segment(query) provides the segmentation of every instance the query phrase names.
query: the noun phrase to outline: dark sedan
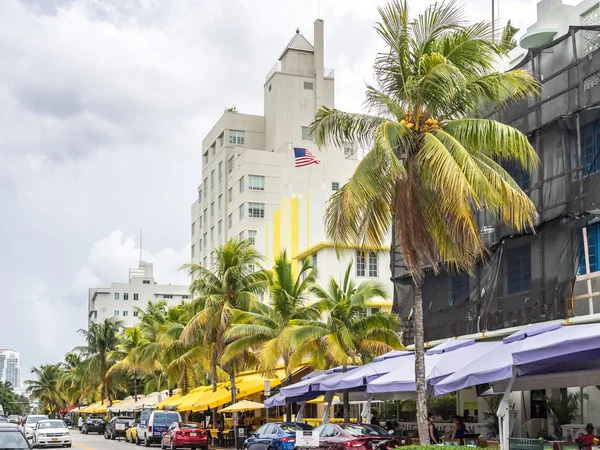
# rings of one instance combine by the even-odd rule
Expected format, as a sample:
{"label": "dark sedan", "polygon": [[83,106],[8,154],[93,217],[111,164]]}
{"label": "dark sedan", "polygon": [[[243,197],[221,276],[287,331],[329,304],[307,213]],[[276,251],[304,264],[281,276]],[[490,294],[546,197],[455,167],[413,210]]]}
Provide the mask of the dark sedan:
{"label": "dark sedan", "polygon": [[319,448],[326,448],[330,450],[348,450],[350,447],[353,450],[388,450],[393,449],[401,445],[401,442],[392,436],[385,430],[379,426],[359,423],[330,423],[323,424],[314,429],[319,433]]}
{"label": "dark sedan", "polygon": [[105,422],[103,418],[99,417],[91,416],[84,422],[81,431],[81,433],[85,434],[89,434],[91,432],[101,434],[103,434],[105,430]]}
{"label": "dark sedan", "polygon": [[296,439],[296,431],[305,430],[313,430],[312,426],[303,423],[283,422],[277,423],[267,423],[262,426],[250,437],[245,440],[244,447],[245,450],[293,450]]}
{"label": "dark sedan", "polygon": [[5,449],[3,448],[14,450],[32,450],[30,445],[19,428],[17,424],[8,423],[4,423],[0,425],[0,449]]}

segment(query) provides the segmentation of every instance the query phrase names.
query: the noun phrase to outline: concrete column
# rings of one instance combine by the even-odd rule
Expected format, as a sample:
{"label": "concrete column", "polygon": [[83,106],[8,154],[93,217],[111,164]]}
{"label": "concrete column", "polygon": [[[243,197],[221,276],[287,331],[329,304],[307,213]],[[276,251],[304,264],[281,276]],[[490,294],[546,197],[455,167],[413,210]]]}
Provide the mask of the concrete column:
{"label": "concrete column", "polygon": [[315,100],[315,111],[319,109],[323,105],[324,95],[324,21],[321,19],[317,19],[314,23],[314,61],[316,74],[315,92],[314,90]]}

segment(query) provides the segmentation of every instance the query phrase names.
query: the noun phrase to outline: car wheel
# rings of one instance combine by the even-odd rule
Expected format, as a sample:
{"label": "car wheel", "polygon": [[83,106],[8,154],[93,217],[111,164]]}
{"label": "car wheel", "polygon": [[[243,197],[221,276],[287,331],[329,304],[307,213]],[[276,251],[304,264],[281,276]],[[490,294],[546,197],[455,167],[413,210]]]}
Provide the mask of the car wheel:
{"label": "car wheel", "polygon": [[166,449],[165,444],[164,446],[164,441],[162,438],[160,444],[162,450]]}
{"label": "car wheel", "polygon": [[135,445],[139,446],[141,443],[141,442],[138,436],[136,435],[135,441]]}
{"label": "car wheel", "polygon": [[116,439],[116,435],[114,431],[112,431],[110,436],[110,440],[114,440]]}
{"label": "car wheel", "polygon": [[170,449],[172,450],[176,450],[178,448],[174,445],[174,441],[172,438],[170,445]]}
{"label": "car wheel", "polygon": [[72,444],[67,444],[66,447],[70,448],[71,446],[72,448]]}
{"label": "car wheel", "polygon": [[144,446],[146,447],[150,447],[150,441],[146,435],[144,441]]}

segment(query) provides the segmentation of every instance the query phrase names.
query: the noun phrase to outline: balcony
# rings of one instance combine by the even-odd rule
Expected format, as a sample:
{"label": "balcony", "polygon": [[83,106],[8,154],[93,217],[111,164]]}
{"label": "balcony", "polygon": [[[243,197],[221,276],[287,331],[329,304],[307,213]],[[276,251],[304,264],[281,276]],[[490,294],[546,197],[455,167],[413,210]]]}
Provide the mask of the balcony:
{"label": "balcony", "polygon": [[[265,83],[277,72],[303,75],[312,77],[315,76],[315,66],[304,66],[301,70],[293,71],[283,70],[281,61],[278,61],[268,73],[265,78]],[[328,68],[323,68],[323,76],[326,78],[334,78],[334,69]]]}

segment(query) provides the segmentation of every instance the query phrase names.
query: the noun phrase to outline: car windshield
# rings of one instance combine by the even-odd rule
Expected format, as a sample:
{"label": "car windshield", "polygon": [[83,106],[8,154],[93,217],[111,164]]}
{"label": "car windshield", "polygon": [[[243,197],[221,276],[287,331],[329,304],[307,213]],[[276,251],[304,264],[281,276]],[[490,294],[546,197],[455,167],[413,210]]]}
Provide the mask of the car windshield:
{"label": "car windshield", "polygon": [[341,424],[340,427],[341,428],[348,433],[354,436],[389,436],[389,433],[386,433],[385,430],[377,426],[362,424]]}
{"label": "car windshield", "polygon": [[197,423],[181,423],[179,424],[180,428],[196,429],[199,428]]}
{"label": "car windshield", "polygon": [[19,449],[29,450],[29,446],[26,441],[22,433],[16,428],[14,430],[6,431],[0,431],[0,450],[8,450]]}
{"label": "car windshield", "polygon": [[284,423],[279,425],[280,428],[286,433],[295,433],[296,431],[303,430],[311,430],[312,428],[311,426],[306,424],[290,423]]}
{"label": "car windshield", "polygon": [[49,420],[47,421],[40,421],[38,425],[38,428],[42,429],[51,428],[67,428],[63,420]]}
{"label": "car windshield", "polygon": [[48,420],[48,417],[46,416],[29,416],[27,419],[27,423],[30,424],[35,424],[43,420]]}

